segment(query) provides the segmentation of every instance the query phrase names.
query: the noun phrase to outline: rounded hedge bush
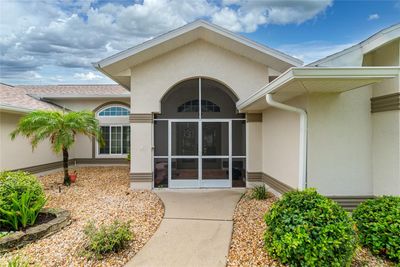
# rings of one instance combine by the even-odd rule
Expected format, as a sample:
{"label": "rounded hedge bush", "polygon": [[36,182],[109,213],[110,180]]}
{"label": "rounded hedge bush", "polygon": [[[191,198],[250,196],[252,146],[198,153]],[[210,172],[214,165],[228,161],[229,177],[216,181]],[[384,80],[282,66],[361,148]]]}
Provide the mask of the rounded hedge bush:
{"label": "rounded hedge bush", "polygon": [[[0,173],[0,209],[7,211],[15,210],[15,206],[13,206],[12,198],[20,199],[23,194],[29,191],[31,192],[30,197],[30,206],[35,206],[36,202],[40,201],[45,198],[45,194],[43,188],[41,184],[35,176],[23,171],[4,171]],[[0,222],[0,226],[5,223]]]}
{"label": "rounded hedge bush", "polygon": [[360,204],[353,212],[353,217],[356,223],[358,233],[361,244],[362,244],[370,248],[373,253],[384,256],[396,262],[400,263],[400,197],[390,196],[385,196],[369,200],[368,200]]}
{"label": "rounded hedge bush", "polygon": [[349,266],[356,247],[356,235],[353,227],[353,223],[346,211],[335,202],[319,194],[313,189],[305,189],[307,190],[289,192],[283,195],[282,199],[276,202],[265,216],[265,220],[267,227],[265,234],[265,248],[272,256],[277,258],[283,263],[293,266]]}

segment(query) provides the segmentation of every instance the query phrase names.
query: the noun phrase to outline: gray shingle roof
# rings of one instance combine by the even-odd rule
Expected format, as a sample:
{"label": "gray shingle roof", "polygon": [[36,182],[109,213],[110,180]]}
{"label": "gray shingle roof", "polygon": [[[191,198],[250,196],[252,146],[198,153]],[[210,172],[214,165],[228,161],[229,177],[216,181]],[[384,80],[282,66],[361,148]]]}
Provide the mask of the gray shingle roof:
{"label": "gray shingle roof", "polygon": [[47,110],[59,110],[59,108],[51,104],[34,98],[28,95],[25,89],[12,86],[5,84],[0,83],[0,105],[5,108],[15,109],[30,110],[42,109]]}
{"label": "gray shingle roof", "polygon": [[17,86],[26,90],[28,94],[33,95],[77,95],[90,96],[113,95],[129,95],[129,91],[119,85],[109,84],[96,84],[92,85],[23,85]]}
{"label": "gray shingle roof", "polygon": [[126,89],[119,85],[108,84],[92,85],[24,85],[14,86],[0,83],[0,105],[7,110],[8,106],[11,109],[15,108],[29,111],[30,110],[42,109],[49,110],[59,110],[60,108],[48,102],[41,100],[41,98],[51,98],[51,96],[64,97],[72,96],[85,97],[108,97],[129,96],[130,93]]}

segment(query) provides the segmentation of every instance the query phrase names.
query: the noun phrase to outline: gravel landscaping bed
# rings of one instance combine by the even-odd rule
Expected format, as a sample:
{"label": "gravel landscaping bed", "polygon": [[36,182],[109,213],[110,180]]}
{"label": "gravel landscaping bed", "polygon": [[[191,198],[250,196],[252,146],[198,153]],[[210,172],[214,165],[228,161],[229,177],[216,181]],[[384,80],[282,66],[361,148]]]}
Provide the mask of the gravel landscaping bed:
{"label": "gravel landscaping bed", "polygon": [[[122,266],[140,250],[158,228],[164,213],[163,203],[153,192],[143,190],[139,191],[133,191],[129,189],[129,167],[83,167],[77,169],[78,176],[77,182],[68,187],[62,185],[62,171],[39,178],[44,186],[48,200],[46,207],[62,208],[71,211],[72,224],[52,236],[39,240],[22,248],[0,256],[0,267],[9,259],[18,255],[33,265],[46,266]],[[86,240],[82,230],[88,221],[94,221],[96,225],[110,223],[116,219],[123,221],[131,221],[131,229],[136,236],[123,251],[111,254],[101,260],[86,260],[81,254]]]}
{"label": "gravel landscaping bed", "polygon": [[[284,266],[277,261],[271,258],[264,249],[264,242],[263,238],[266,225],[263,218],[265,214],[273,203],[278,199],[274,196],[265,200],[259,200],[251,199],[248,191],[238,203],[233,216],[233,233],[227,262],[227,266]],[[395,265],[378,257],[374,257],[366,248],[359,248],[357,251],[352,264],[353,267],[370,266],[393,266]]]}

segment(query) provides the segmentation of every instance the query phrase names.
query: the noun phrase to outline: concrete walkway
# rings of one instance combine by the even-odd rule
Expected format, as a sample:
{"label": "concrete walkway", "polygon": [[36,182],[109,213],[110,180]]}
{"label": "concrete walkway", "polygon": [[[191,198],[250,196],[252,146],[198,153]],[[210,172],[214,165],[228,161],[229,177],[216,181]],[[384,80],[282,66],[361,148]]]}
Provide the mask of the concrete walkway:
{"label": "concrete walkway", "polygon": [[131,267],[135,266],[156,267],[162,266],[167,267],[171,266],[178,267],[205,266],[209,267],[220,266],[225,266],[231,238],[233,224],[232,219],[234,209],[244,190],[206,190],[196,190],[156,191],[157,195],[161,198],[165,206],[165,214],[159,228],[150,240],[126,266]]}

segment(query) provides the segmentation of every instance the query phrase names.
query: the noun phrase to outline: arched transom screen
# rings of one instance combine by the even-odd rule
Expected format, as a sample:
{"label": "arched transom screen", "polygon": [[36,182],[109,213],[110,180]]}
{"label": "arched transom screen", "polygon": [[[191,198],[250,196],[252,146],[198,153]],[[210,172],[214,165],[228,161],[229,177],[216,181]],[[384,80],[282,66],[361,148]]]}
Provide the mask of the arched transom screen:
{"label": "arched transom screen", "polygon": [[238,118],[242,118],[245,116],[237,112],[235,103],[238,99],[227,87],[220,83],[209,79],[201,78],[202,79],[197,78],[184,81],[176,85],[165,95],[161,101],[161,114],[156,117],[159,118]]}

